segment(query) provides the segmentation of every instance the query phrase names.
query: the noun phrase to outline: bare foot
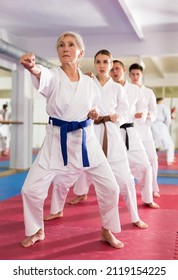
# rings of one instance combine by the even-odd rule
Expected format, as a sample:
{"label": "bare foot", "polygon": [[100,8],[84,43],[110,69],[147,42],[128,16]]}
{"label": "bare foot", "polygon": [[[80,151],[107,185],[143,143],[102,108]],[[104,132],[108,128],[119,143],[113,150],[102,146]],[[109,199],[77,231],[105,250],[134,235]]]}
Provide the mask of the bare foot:
{"label": "bare foot", "polygon": [[157,204],[158,203],[152,202],[150,203],[144,203],[151,208],[157,209],[161,207]]}
{"label": "bare foot", "polygon": [[44,232],[43,232],[41,228],[38,232],[33,235],[28,237],[24,240],[21,242],[21,245],[26,248],[32,246],[35,242],[39,241],[44,240],[45,236]]}
{"label": "bare foot", "polygon": [[55,219],[61,217],[63,217],[63,211],[61,211],[55,214],[50,214],[44,217],[44,220],[47,221]]}
{"label": "bare foot", "polygon": [[83,200],[87,200],[87,194],[82,194],[84,195],[79,195],[74,198],[74,199],[69,202],[69,204],[73,204],[71,205],[78,204],[80,202],[85,201]]}
{"label": "bare foot", "polygon": [[115,236],[111,233],[112,232],[103,228],[102,229],[101,240],[105,242],[108,242],[109,243],[111,247],[113,247],[117,249],[120,249],[124,247],[124,244],[122,242],[115,238]]}
{"label": "bare foot", "polygon": [[158,198],[160,197],[160,194],[157,192],[153,192],[153,197]]}
{"label": "bare foot", "polygon": [[133,224],[133,225],[139,227],[137,228],[146,229],[148,228],[148,225],[144,222],[141,220],[138,221],[134,223]]}

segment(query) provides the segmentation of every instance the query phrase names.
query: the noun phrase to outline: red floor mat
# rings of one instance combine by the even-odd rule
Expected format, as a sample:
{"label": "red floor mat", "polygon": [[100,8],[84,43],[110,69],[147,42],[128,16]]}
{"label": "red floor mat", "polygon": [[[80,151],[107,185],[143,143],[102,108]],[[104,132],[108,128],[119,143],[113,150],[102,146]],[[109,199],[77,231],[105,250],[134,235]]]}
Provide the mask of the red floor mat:
{"label": "red floor mat", "polygon": [[[178,187],[162,185],[160,187],[161,193],[161,197],[156,200],[160,205],[161,209],[151,209],[143,205],[138,194],[138,206],[140,218],[149,224],[149,228],[145,230],[138,229],[131,224],[130,220],[130,216],[121,198],[119,206],[122,231],[116,236],[125,243],[125,248],[118,250],[114,249],[100,240],[100,228],[101,224],[94,190],[91,186],[87,201],[73,206],[66,203],[64,217],[56,220],[45,222],[45,227],[46,237],[44,241],[40,242],[29,248],[25,249],[20,246],[20,242],[24,237],[23,213],[21,197],[19,196],[0,202],[0,260],[84,260],[173,260],[178,259],[177,248],[178,239],[177,235],[178,229]],[[50,201],[50,193],[45,205],[45,212],[48,213]],[[72,188],[66,201],[69,201],[73,196]]]}
{"label": "red floor mat", "polygon": [[166,157],[166,152],[164,151],[156,153],[158,154],[158,156],[159,170],[178,170],[178,154],[176,151],[175,154],[175,162],[171,165],[168,166],[167,164]]}

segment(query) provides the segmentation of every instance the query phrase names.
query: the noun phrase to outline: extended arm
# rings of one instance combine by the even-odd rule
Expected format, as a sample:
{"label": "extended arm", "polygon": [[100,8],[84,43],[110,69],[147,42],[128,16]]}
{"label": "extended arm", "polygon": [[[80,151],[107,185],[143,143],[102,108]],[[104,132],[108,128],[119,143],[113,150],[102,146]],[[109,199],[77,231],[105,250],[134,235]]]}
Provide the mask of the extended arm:
{"label": "extended arm", "polygon": [[32,53],[27,53],[22,56],[21,55],[20,62],[24,67],[26,69],[37,78],[40,79],[41,74],[41,70],[39,66],[37,64],[36,66],[35,59],[35,55]]}

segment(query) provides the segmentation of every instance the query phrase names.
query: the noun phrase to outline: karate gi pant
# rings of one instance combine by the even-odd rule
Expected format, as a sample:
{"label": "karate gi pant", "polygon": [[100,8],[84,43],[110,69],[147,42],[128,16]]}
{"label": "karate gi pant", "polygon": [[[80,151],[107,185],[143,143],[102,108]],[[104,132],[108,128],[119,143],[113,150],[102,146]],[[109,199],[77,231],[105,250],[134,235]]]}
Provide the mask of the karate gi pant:
{"label": "karate gi pant", "polygon": [[[134,178],[131,172],[128,161],[125,159],[123,160],[109,163],[117,182],[119,186],[120,192],[130,213],[132,222],[136,222],[140,219],[138,214],[137,203],[135,184]],[[55,214],[63,210],[64,204],[65,199],[66,201],[66,196],[68,191],[66,187],[63,185],[61,189],[60,185],[61,185],[59,181],[56,181],[56,177],[54,182],[53,180],[53,189],[52,196],[50,213]],[[91,181],[91,177],[87,176],[88,172],[84,172],[79,178],[76,182],[73,190],[76,195],[79,195],[88,194],[90,184],[94,184],[94,188],[95,186],[95,182]]]}
{"label": "karate gi pant", "polygon": [[88,175],[95,184],[96,194],[97,198],[103,227],[114,232],[121,232],[120,224],[118,208],[119,190],[117,183],[107,160],[107,159],[96,167],[88,168],[76,168],[70,164],[61,170],[55,169],[45,169],[40,166],[38,160],[38,155],[29,171],[23,186],[22,191],[22,195],[24,211],[24,216],[25,232],[26,236],[31,236],[36,233],[40,229],[44,229],[44,212],[43,214],[44,200],[46,199],[51,182],[52,183],[53,179],[59,182],[63,182],[63,184],[69,188],[74,185],[76,181],[80,176],[84,169],[87,170]]}
{"label": "karate gi pant", "polygon": [[133,175],[136,179],[137,180],[137,184],[136,184],[140,190],[142,201],[145,203],[152,203],[153,201],[153,195],[152,180],[153,182],[152,170],[151,165],[148,159],[148,157],[145,150],[129,150],[127,151],[128,159],[131,171]]}
{"label": "karate gi pant", "polygon": [[175,146],[171,136],[168,128],[165,123],[164,123],[160,121],[157,122],[157,121],[152,124],[152,131],[154,143],[156,148],[166,150],[166,158],[167,162],[172,162],[174,161],[175,153]]}
{"label": "karate gi pant", "polygon": [[152,186],[153,192],[159,192],[159,188],[157,180],[158,172],[158,158],[156,150],[154,143],[155,142],[150,140],[148,141],[144,141],[142,142],[144,146],[146,153],[148,157],[148,159],[151,165],[152,171]]}
{"label": "karate gi pant", "polygon": [[5,151],[7,147],[6,143],[7,137],[3,136],[0,132],[0,152]]}
{"label": "karate gi pant", "polygon": [[169,147],[167,148],[166,153],[166,157],[167,163],[172,162],[174,161],[175,157],[175,149],[173,141],[170,141]]}

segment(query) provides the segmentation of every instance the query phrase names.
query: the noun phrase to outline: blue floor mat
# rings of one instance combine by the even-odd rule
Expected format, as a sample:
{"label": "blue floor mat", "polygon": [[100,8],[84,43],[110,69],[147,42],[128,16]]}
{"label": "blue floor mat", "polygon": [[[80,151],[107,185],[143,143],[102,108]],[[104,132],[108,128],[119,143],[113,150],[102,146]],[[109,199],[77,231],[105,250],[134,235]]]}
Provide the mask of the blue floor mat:
{"label": "blue floor mat", "polygon": [[172,177],[158,177],[158,184],[173,185],[177,185],[178,187],[178,178]]}
{"label": "blue floor mat", "polygon": [[2,166],[4,167],[0,167],[0,172],[8,171],[9,169],[9,167]]}
{"label": "blue floor mat", "polygon": [[0,169],[1,167],[5,167],[9,168],[9,161],[0,161]]}
{"label": "blue floor mat", "polygon": [[[0,201],[4,200],[17,195],[20,194],[22,186],[24,182],[25,178],[27,174],[27,170],[26,172],[22,172],[17,174],[15,174],[0,178]],[[178,178],[164,177],[158,177],[158,184],[173,185],[177,185],[178,187]]]}
{"label": "blue floor mat", "polygon": [[[21,190],[23,184],[28,171],[25,171],[20,173],[9,175],[4,177],[0,177],[0,201],[4,200],[17,195],[20,194]],[[158,176],[158,184],[169,185],[177,185],[178,187],[178,178],[174,177]],[[4,162],[0,162],[0,170],[3,171],[8,170],[9,165],[9,161],[2,161]],[[162,174],[177,174],[178,172],[178,170],[160,170],[158,171]],[[35,159],[36,155],[34,155],[33,157],[33,161]]]}
{"label": "blue floor mat", "polygon": [[23,172],[7,176],[0,178],[0,201],[4,200],[17,195],[20,194],[22,186],[24,182],[25,178],[27,174],[27,170],[26,172]]}
{"label": "blue floor mat", "polygon": [[162,174],[178,174],[178,170],[159,170],[159,173]]}

